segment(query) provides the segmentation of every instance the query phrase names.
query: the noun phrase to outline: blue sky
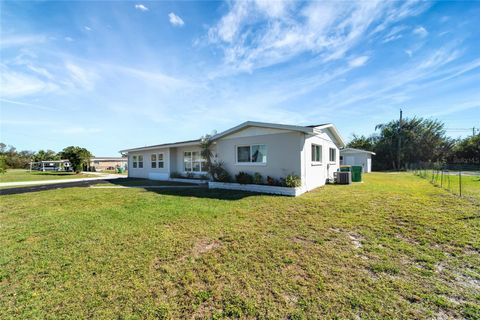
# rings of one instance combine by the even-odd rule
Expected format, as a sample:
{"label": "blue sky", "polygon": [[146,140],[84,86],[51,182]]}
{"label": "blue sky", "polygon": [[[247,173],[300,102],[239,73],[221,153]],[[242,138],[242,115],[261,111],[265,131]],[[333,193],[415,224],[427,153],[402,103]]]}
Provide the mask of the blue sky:
{"label": "blue sky", "polygon": [[74,2],[23,1],[1,2],[0,67],[1,141],[21,149],[35,150],[48,148],[58,151],[69,145],[82,145],[98,156],[116,155],[119,149],[196,138],[214,130],[221,131],[247,120],[296,124],[334,123],[347,141],[353,133],[371,134],[375,125],[396,118],[401,106],[406,117],[417,116],[437,118],[445,122],[449,134],[455,137],[471,133],[452,129],[480,127],[480,29],[478,25],[480,2],[398,2],[388,1],[340,2],[250,1],[238,2],[189,1],[163,2],[78,1]]}

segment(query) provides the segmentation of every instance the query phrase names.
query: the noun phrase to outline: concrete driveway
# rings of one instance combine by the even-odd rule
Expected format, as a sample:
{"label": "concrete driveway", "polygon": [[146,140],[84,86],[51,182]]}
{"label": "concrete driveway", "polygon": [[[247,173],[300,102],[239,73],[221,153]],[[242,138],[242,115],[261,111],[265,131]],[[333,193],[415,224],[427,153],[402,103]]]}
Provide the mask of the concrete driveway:
{"label": "concrete driveway", "polygon": [[[17,187],[32,185],[38,185],[59,184],[77,182],[93,181],[100,180],[110,180],[126,178],[128,177],[124,175],[114,174],[93,174],[99,177],[86,178],[70,179],[42,180],[38,180],[15,182],[6,182],[0,183],[0,187],[14,187],[19,186]],[[89,175],[93,173],[88,172]]]}
{"label": "concrete driveway", "polygon": [[24,181],[20,182],[8,182],[0,183],[0,188],[5,187],[9,187],[4,189],[0,189],[0,195],[7,195],[41,191],[55,189],[59,189],[77,187],[88,187],[95,184],[108,182],[108,181],[128,178],[124,175],[112,174],[95,174],[99,177],[74,179],[56,180]]}

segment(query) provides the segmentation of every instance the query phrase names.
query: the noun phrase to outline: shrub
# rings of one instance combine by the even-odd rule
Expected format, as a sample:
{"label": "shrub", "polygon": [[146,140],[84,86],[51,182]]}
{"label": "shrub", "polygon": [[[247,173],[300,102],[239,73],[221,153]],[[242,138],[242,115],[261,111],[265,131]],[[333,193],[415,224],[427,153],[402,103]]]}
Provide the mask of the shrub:
{"label": "shrub", "polygon": [[256,172],[255,174],[254,172],[253,179],[253,183],[256,184],[263,184],[263,177],[260,173]]}
{"label": "shrub", "polygon": [[282,186],[282,182],[279,180],[269,176],[267,176],[267,184],[271,186]]}
{"label": "shrub", "polygon": [[285,186],[288,187],[294,188],[296,187],[300,187],[301,185],[301,179],[298,175],[290,174],[286,176],[285,181]]}
{"label": "shrub", "polygon": [[245,172],[239,172],[235,177],[237,182],[241,184],[252,184],[253,182],[253,176]]}
{"label": "shrub", "polygon": [[203,174],[198,177],[198,178],[202,180],[209,180],[209,176],[207,174]]}
{"label": "shrub", "polygon": [[210,173],[214,181],[223,182],[230,182],[231,180],[230,174],[223,168],[223,162],[215,162],[210,165]]}
{"label": "shrub", "polygon": [[195,178],[195,176],[193,172],[188,172],[186,175],[187,178],[191,179]]}

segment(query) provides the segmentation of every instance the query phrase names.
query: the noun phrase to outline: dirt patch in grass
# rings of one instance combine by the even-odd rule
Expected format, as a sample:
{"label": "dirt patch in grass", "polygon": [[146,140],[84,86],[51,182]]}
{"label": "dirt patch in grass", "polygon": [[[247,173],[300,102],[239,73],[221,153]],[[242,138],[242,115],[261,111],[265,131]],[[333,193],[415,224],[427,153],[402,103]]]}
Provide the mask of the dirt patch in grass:
{"label": "dirt patch in grass", "polygon": [[197,241],[194,245],[192,249],[192,255],[197,258],[204,254],[217,249],[221,246],[221,242],[217,240],[213,240],[204,239]]}
{"label": "dirt patch in grass", "polygon": [[354,233],[349,233],[348,236],[351,241],[351,242],[355,249],[360,249],[362,247],[362,243],[361,242],[363,238],[358,234]]}

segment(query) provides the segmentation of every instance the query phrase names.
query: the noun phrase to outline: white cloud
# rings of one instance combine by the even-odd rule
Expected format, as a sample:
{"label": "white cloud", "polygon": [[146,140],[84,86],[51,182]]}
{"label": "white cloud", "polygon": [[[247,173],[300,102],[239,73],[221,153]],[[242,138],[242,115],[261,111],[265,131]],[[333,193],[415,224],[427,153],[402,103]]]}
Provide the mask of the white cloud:
{"label": "white cloud", "polygon": [[81,134],[81,135],[97,133],[102,132],[103,130],[99,128],[94,128],[79,126],[71,126],[73,127],[69,127],[54,129],[52,131],[53,133],[57,133],[73,135]]}
{"label": "white cloud", "polygon": [[48,70],[42,67],[38,67],[31,64],[27,64],[26,67],[31,71],[45,78],[52,80],[54,77]]}
{"label": "white cloud", "polygon": [[401,38],[404,36],[400,33],[403,31],[408,28],[407,27],[402,25],[400,26],[396,26],[394,27],[384,36],[383,43],[387,43]]}
{"label": "white cloud", "polygon": [[49,93],[58,89],[57,85],[47,80],[40,79],[37,77],[21,72],[12,70],[6,66],[2,66],[0,74],[0,97],[5,98],[19,97],[43,93]]}
{"label": "white cloud", "polygon": [[354,68],[356,67],[360,67],[364,65],[369,59],[369,57],[367,56],[361,56],[354,58],[350,60],[349,61],[349,66]]}
{"label": "white cloud", "polygon": [[65,63],[65,67],[68,73],[69,78],[75,86],[79,88],[83,88],[89,90],[93,89],[96,77],[97,77],[95,73],[91,71],[69,62]]}
{"label": "white cloud", "polygon": [[5,106],[10,104],[14,105],[18,105],[27,107],[35,109],[44,110],[49,110],[47,111],[55,110],[55,109],[51,107],[47,107],[42,105],[35,104],[19,101],[1,98],[0,97],[0,101],[4,102],[5,103],[1,106]]}
{"label": "white cloud", "polygon": [[413,31],[414,34],[419,36],[422,37],[426,37],[428,34],[428,32],[424,27],[420,26],[416,28]]}
{"label": "white cloud", "polygon": [[184,24],[184,22],[182,18],[175,14],[176,13],[170,12],[168,16],[169,16],[169,20],[172,25],[175,26],[183,26]]}
{"label": "white cloud", "polygon": [[25,46],[29,46],[37,44],[45,43],[47,41],[47,37],[43,35],[16,35],[10,36],[6,35],[2,35],[2,38],[0,43],[0,47],[3,48],[14,47]]}
{"label": "white cloud", "polygon": [[[386,29],[389,25],[403,18],[418,14],[424,10],[426,6],[415,6],[408,2],[369,1],[353,2],[321,2],[265,1],[245,0],[232,3],[228,12],[213,26],[208,30],[208,41],[219,46],[223,50],[225,68],[230,70],[251,72],[252,70],[273,65],[287,61],[297,55],[307,52],[318,56],[320,61],[325,62],[344,58],[357,44],[362,43],[371,36]],[[396,37],[400,37],[401,28],[397,28],[387,41],[391,41]]]}
{"label": "white cloud", "polygon": [[84,30],[89,31],[93,31],[93,29],[92,28],[88,26],[84,26]]}
{"label": "white cloud", "polygon": [[68,37],[63,38],[67,41],[70,42],[74,41],[74,39],[70,37],[66,36]]}
{"label": "white cloud", "polygon": [[135,9],[139,10],[144,12],[149,10],[149,8],[142,4],[136,4],[135,7]]}

